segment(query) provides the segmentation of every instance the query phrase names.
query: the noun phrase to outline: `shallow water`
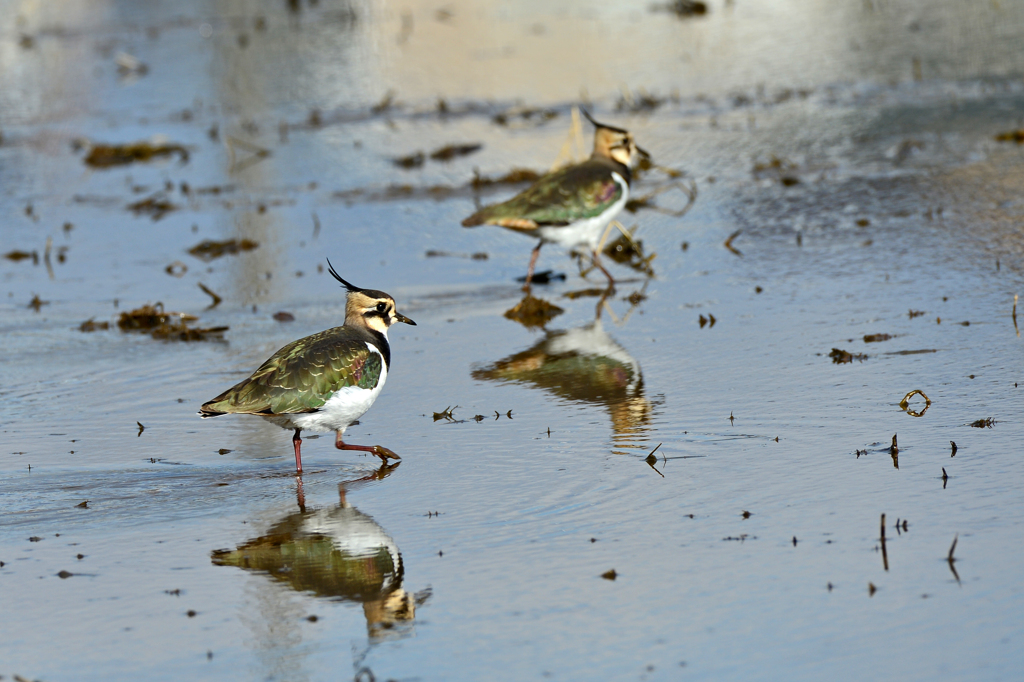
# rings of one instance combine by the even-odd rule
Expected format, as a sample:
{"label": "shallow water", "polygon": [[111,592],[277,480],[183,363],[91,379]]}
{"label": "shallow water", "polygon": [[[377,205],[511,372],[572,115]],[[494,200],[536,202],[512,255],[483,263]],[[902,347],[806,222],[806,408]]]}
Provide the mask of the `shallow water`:
{"label": "shallow water", "polygon": [[[0,251],[36,252],[36,259],[0,259],[3,360],[0,557],[0,674],[35,679],[595,679],[1014,679],[1024,662],[1021,344],[1013,311],[1022,283],[1023,147],[993,137],[1022,126],[1024,12],[1010,4],[864,2],[843,8],[786,3],[710,3],[709,15],[685,19],[637,5],[449,3],[441,7],[320,3],[180,3],[173,9],[95,2],[12,6],[0,30]],[[662,166],[684,170],[699,192],[682,218],[646,208],[624,217],[653,259],[654,278],[611,264],[621,282],[612,298],[563,296],[602,284],[554,246],[543,247],[539,266],[568,276],[533,292],[565,310],[542,328],[527,328],[502,316],[515,304],[532,241],[496,228],[460,228],[475,204],[506,198],[515,188],[470,189],[475,172],[494,178],[517,166],[544,171],[568,142],[571,107],[584,98],[598,119],[629,128]],[[199,421],[195,410],[290,340],[341,323],[343,293],[323,270],[326,256],[353,283],[389,291],[418,326],[392,328],[393,365],[384,394],[346,437],[401,453],[394,469],[306,437],[302,483],[294,477],[289,433],[251,417]],[[116,329],[118,313],[154,302],[228,329],[222,340],[174,343]],[[190,153],[108,169],[88,169],[73,141],[127,143],[161,135]],[[392,159],[454,143],[484,145],[474,154],[406,171]],[[259,248],[206,262],[187,254],[202,239],[250,238]],[[155,221],[125,207],[150,196],[178,206]],[[120,51],[148,65],[146,73],[118,73]],[[655,169],[638,179],[639,195],[668,183]],[[666,210],[685,206],[684,193],[670,190],[654,200]],[[86,319],[111,322],[110,330],[78,331]],[[867,357],[833,364],[832,348]],[[200,282],[224,298],[212,308]]]}

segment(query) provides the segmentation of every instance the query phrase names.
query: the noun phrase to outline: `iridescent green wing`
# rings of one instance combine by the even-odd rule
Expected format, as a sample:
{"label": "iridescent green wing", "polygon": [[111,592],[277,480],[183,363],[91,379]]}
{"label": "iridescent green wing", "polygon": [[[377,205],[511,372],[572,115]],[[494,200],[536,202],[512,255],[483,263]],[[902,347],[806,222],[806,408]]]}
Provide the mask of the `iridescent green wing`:
{"label": "iridescent green wing", "polygon": [[529,188],[506,202],[487,207],[463,221],[463,225],[496,224],[518,230],[529,231],[541,225],[565,225],[581,219],[597,217],[622,198],[623,188],[612,178],[612,170],[607,164],[591,160],[580,164],[567,167],[544,176]]}
{"label": "iridescent green wing", "polygon": [[345,387],[356,387],[370,389],[376,386],[380,378],[383,362],[380,354],[370,350],[363,339],[350,337],[351,330],[339,327],[292,342],[279,350],[247,379],[203,406],[204,411],[267,414],[290,414],[316,411],[324,405],[335,392]]}

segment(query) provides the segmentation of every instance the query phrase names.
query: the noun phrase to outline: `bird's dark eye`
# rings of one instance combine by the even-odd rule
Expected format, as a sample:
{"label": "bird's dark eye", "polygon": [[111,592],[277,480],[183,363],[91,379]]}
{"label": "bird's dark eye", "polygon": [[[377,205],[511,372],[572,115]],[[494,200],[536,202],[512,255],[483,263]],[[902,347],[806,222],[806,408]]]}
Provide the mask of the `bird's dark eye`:
{"label": "bird's dark eye", "polygon": [[386,311],[387,307],[386,303],[382,302],[381,302],[377,304],[376,309],[378,312],[383,313]]}

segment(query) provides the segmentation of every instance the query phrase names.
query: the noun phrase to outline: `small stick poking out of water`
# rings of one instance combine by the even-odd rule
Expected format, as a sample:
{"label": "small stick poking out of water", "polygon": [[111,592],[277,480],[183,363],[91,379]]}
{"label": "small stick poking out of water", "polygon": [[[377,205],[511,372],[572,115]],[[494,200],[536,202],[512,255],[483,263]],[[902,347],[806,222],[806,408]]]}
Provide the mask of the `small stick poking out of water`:
{"label": "small stick poking out of water", "polygon": [[644,461],[657,473],[664,478],[664,474],[658,470],[654,466],[657,461],[657,459],[654,454],[657,450],[661,447],[662,443],[659,443],[647,456]]}
{"label": "small stick poking out of water", "polygon": [[1017,322],[1017,317],[1016,313],[1017,309],[1018,296],[1016,293],[1014,296],[1014,302],[1013,306],[1012,317],[1017,337],[1020,337],[1020,331]]}
{"label": "small stick poking out of water", "polygon": [[951,446],[951,457],[955,457],[958,448],[955,442],[951,440],[950,442]]}
{"label": "small stick poking out of water", "polygon": [[942,467],[942,471],[943,489],[945,489],[947,484],[948,478],[949,478],[947,473],[944,468],[945,467]]}
{"label": "small stick poking out of water", "polygon": [[956,534],[948,553],[947,561],[951,570],[959,585],[961,581],[955,567],[955,561],[954,554],[958,539],[958,534]]}
{"label": "small stick poking out of water", "polygon": [[881,513],[880,530],[880,539],[884,570],[888,571],[889,569],[887,557],[887,553],[885,531],[885,521],[886,515]]}

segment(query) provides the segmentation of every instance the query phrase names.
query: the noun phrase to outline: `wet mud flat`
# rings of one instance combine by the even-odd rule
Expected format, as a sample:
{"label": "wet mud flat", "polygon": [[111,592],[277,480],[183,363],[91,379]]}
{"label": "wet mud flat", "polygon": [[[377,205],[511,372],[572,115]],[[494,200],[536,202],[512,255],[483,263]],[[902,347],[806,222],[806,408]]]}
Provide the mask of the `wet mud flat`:
{"label": "wet mud flat", "polygon": [[[472,8],[467,4],[389,9],[321,1],[239,7],[184,5],[166,10],[88,2],[16,12],[4,20],[0,100],[0,326],[5,356],[0,401],[0,586],[0,675],[7,679],[620,679],[1010,678],[1021,667],[1022,375],[1017,308],[1022,281],[1022,78],[1020,9],[863,3],[853,9],[709,3],[704,13],[642,7]],[[326,256],[356,285],[386,290],[419,326],[391,330],[393,366],[380,400],[345,436],[402,454],[397,465],[334,450],[332,437],[304,438],[304,476],[295,478],[289,433],[251,416],[199,422],[197,406],[244,377],[284,343],[341,323],[343,292],[326,272]],[[459,227],[479,206],[508,198],[558,161],[588,153],[590,128],[571,125],[579,103],[601,120],[629,129],[658,165],[640,172],[623,224],[643,246],[606,254],[616,290],[553,245],[544,246],[537,269],[553,272],[525,301],[520,286],[533,242],[497,227]],[[608,57],[608,40],[632,46]],[[778,35],[804,36],[787,48]]]}

